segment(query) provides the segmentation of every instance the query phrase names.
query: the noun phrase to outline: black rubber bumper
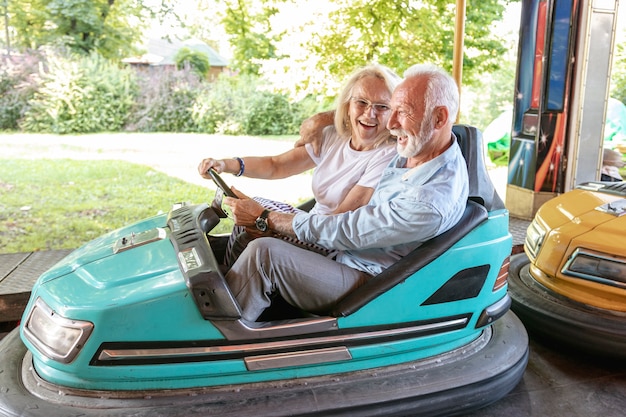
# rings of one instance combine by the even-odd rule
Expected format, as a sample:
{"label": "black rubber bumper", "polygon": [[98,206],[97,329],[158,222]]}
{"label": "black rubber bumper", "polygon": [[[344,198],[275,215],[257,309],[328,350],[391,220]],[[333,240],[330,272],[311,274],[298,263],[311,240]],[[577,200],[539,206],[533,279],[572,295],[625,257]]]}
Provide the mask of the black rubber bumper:
{"label": "black rubber bumper", "polygon": [[69,390],[40,381],[32,369],[32,359],[15,330],[0,342],[0,415],[37,417],[108,416],[256,416],[428,416],[463,414],[495,402],[512,390],[522,378],[528,359],[528,337],[521,321],[510,311],[485,331],[481,339],[461,348],[430,359],[382,368],[321,377],[189,390],[138,392],[100,392]]}
{"label": "black rubber bumper", "polygon": [[600,358],[607,358],[626,359],[626,315],[585,305],[555,293],[534,280],[529,271],[529,260],[526,254],[522,253],[512,256],[509,271],[509,293],[512,299],[512,308],[528,329],[530,333],[567,348],[596,355]]}

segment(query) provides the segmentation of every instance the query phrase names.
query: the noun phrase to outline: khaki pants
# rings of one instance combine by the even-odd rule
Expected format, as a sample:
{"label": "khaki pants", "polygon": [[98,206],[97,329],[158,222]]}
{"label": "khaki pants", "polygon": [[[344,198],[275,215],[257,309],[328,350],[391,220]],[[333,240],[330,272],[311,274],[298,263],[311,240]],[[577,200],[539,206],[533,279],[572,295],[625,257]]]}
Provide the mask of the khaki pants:
{"label": "khaki pants", "polygon": [[293,245],[281,239],[266,237],[252,240],[226,275],[226,279],[242,310],[242,318],[254,322],[271,303],[272,296],[277,292],[290,304],[308,312],[320,314],[326,313],[344,296],[367,281],[369,274],[346,266],[322,255]]}

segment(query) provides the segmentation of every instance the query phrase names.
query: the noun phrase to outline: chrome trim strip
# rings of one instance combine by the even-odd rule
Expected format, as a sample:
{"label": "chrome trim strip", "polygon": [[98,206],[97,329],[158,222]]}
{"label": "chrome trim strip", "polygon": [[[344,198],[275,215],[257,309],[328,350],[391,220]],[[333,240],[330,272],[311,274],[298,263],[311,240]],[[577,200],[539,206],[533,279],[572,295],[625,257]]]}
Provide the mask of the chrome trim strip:
{"label": "chrome trim strip", "polygon": [[318,318],[304,318],[285,320],[278,322],[248,322],[244,320],[213,320],[212,323],[224,336],[228,340],[232,341],[239,340],[246,340],[264,338],[273,338],[303,335],[328,331],[336,331],[338,328],[337,319],[333,317],[320,317]]}
{"label": "chrome trim strip", "polygon": [[624,199],[616,200],[602,205],[595,208],[595,210],[612,215],[616,217],[619,217],[626,214],[626,198]]}
{"label": "chrome trim strip", "polygon": [[274,354],[259,356],[245,357],[244,361],[248,370],[252,371],[282,368],[296,366],[310,365],[329,362],[333,362],[351,360],[352,357],[349,351],[344,345],[340,347],[302,351],[279,354]]}
{"label": "chrome trim strip", "polygon": [[158,227],[137,233],[132,232],[130,235],[119,238],[114,244],[113,249],[113,253],[116,254],[130,249],[157,241],[162,240],[167,238],[167,233],[165,229]]}
{"label": "chrome trim strip", "polygon": [[237,353],[247,355],[275,349],[313,348],[317,346],[334,345],[385,337],[389,337],[433,330],[440,330],[461,325],[466,325],[469,319],[465,317],[446,321],[390,330],[385,330],[344,335],[314,337],[303,339],[294,339],[278,341],[270,341],[255,343],[245,343],[236,345],[216,346],[203,346],[172,348],[124,349],[107,348],[102,350],[96,359],[100,361],[111,361],[174,358],[192,357],[206,355],[216,355]]}

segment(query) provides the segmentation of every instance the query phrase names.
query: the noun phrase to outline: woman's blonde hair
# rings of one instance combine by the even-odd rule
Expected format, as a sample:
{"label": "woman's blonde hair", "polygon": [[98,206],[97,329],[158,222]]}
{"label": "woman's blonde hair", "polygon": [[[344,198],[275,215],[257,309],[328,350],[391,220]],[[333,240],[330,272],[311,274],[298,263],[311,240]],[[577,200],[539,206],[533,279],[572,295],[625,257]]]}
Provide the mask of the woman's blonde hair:
{"label": "woman's blonde hair", "polygon": [[[353,89],[356,83],[363,78],[371,76],[380,79],[384,81],[390,93],[392,93],[396,87],[401,81],[401,78],[386,66],[378,64],[371,64],[357,70],[353,73],[344,85],[337,99],[337,106],[334,118],[334,125],[336,130],[340,137],[345,138],[349,138],[352,134],[351,129],[351,125],[348,112]],[[388,139],[390,135],[381,135],[380,141],[376,143],[376,146]]]}

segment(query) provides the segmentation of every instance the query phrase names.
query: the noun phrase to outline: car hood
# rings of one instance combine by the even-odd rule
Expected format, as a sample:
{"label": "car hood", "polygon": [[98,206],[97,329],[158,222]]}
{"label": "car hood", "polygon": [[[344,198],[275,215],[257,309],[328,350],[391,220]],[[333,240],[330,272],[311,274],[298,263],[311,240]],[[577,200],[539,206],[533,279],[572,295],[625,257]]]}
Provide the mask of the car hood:
{"label": "car hood", "polygon": [[176,259],[173,254],[172,245],[168,238],[169,232],[166,226],[167,216],[164,214],[118,229],[93,240],[72,252],[43,274],[37,282],[41,285],[68,274],[77,273],[92,283],[95,287],[102,288],[116,282],[120,284],[127,283],[132,280],[138,280],[167,271],[178,268]]}
{"label": "car hood", "polygon": [[585,189],[576,189],[550,200],[543,205],[537,213],[543,223],[551,229],[556,228],[568,223],[573,223],[579,225],[583,228],[591,229],[600,224],[609,223],[623,224],[626,219],[626,199],[622,196],[596,191]]}

